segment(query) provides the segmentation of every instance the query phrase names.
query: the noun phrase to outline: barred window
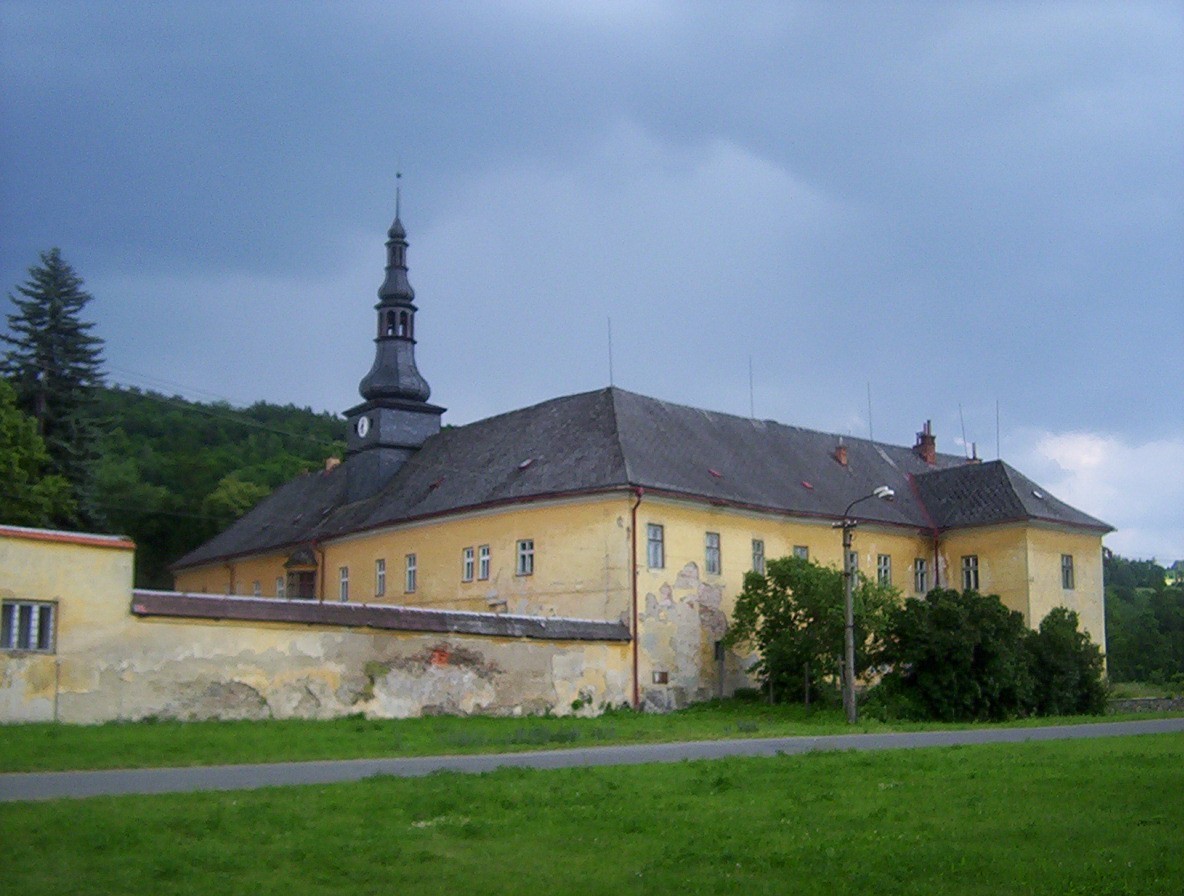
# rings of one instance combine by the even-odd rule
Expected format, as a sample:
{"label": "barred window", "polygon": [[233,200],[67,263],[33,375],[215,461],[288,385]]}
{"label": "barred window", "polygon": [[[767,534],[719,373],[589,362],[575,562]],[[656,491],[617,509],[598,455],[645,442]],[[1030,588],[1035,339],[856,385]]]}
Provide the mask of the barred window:
{"label": "barred window", "polygon": [[48,602],[4,601],[0,610],[0,649],[36,651],[50,653],[54,651],[54,621],[56,605]]}

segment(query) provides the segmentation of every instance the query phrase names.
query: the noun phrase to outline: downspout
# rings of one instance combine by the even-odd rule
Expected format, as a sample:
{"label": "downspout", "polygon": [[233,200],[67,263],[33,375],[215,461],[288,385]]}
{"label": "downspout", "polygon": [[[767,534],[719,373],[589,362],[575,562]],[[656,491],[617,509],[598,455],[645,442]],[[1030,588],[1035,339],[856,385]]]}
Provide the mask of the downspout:
{"label": "downspout", "polygon": [[640,710],[639,671],[639,621],[638,582],[639,570],[637,558],[637,510],[641,502],[644,491],[642,487],[634,487],[636,500],[631,509],[631,603],[632,625],[632,706],[635,711]]}
{"label": "downspout", "polygon": [[911,490],[928,523],[931,534],[933,546],[933,589],[941,588],[940,573],[939,528],[922,499],[914,476],[909,472],[908,479]]}

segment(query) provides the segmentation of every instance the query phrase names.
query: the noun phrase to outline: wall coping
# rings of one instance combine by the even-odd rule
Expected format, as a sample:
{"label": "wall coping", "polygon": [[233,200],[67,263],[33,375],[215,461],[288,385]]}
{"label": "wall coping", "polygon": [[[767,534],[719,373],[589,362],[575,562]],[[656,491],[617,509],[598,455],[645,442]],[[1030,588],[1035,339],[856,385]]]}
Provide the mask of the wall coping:
{"label": "wall coping", "polygon": [[621,622],[560,617],[544,617],[500,613],[416,608],[383,604],[335,603],[275,598],[261,598],[135,589],[132,596],[131,613],[136,616],[289,623],[369,628],[394,631],[455,633],[553,641],[598,641],[625,642],[630,640],[629,628]]}
{"label": "wall coping", "polygon": [[0,524],[0,537],[6,537],[89,546],[134,550],[136,546],[132,540],[124,536],[64,531]]}

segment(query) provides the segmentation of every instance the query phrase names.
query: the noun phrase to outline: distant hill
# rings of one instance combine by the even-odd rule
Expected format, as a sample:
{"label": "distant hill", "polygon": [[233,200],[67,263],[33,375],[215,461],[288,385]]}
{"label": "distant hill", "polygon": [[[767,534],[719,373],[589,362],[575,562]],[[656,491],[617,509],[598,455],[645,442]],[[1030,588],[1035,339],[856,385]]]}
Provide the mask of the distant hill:
{"label": "distant hill", "polygon": [[345,422],[333,414],[260,402],[241,409],[222,402],[206,404],[123,386],[100,389],[98,407],[102,435],[96,480],[96,501],[110,531],[131,536],[137,545],[135,581],[138,587],[172,587],[167,565],[222,529],[282,483],[304,471],[320,468],[328,457],[344,455]]}

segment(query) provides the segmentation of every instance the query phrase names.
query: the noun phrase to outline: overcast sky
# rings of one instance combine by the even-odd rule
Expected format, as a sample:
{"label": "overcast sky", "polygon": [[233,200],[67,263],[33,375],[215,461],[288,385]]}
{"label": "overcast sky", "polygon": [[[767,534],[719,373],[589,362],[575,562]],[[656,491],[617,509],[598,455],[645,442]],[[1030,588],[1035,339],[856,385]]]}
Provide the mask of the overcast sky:
{"label": "overcast sky", "polygon": [[615,385],[670,401],[907,445],[930,418],[941,450],[960,453],[974,441],[981,457],[1005,459],[1062,498],[1118,527],[1105,543],[1126,556],[1184,559],[1184,3],[967,3],[325,2],[0,2],[0,288],[10,294],[43,250],[58,245],[96,298],[91,309],[114,382],[242,405],[261,399],[340,412],[358,401],[357,385],[373,359],[373,313],[400,168],[411,280],[417,295],[418,365],[453,425],[610,383],[609,318]]}

